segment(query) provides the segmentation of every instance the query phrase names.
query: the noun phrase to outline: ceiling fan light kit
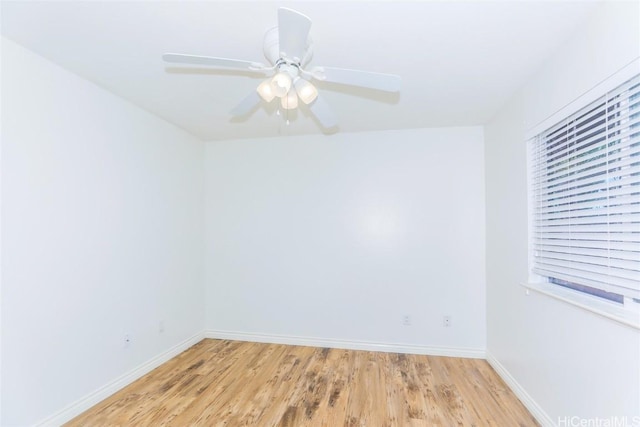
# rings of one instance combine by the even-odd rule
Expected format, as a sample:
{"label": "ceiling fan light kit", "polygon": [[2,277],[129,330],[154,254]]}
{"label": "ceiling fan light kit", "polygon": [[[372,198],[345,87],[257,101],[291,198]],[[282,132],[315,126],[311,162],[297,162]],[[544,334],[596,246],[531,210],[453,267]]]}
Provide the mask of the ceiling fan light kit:
{"label": "ceiling fan light kit", "polygon": [[278,8],[278,26],[270,29],[266,32],[263,45],[265,57],[272,66],[268,67],[260,63],[234,59],[170,53],[164,54],[163,58],[166,62],[221,67],[245,71],[260,71],[269,77],[258,85],[256,90],[231,111],[232,116],[242,116],[249,113],[261,102],[271,102],[278,97],[283,110],[292,110],[298,108],[300,101],[309,107],[309,111],[314,115],[323,128],[332,128],[337,126],[337,120],[326,103],[322,100],[316,87],[310,79],[391,92],[399,92],[401,77],[394,75],[328,67],[315,67],[308,71],[304,68],[312,58],[312,43],[309,34],[311,20],[303,14],[289,8]]}
{"label": "ceiling fan light kit", "polygon": [[289,91],[291,87],[292,83],[292,78],[289,74],[289,70],[285,69],[280,71],[272,78],[271,83],[273,91],[276,96],[280,98],[284,97]]}
{"label": "ceiling fan light kit", "polygon": [[316,99],[318,95],[318,90],[314,85],[307,81],[298,77],[294,81],[294,85],[299,98],[304,103],[308,105]]}
{"label": "ceiling fan light kit", "polygon": [[281,105],[283,109],[288,110],[292,110],[297,108],[298,106],[298,99],[297,95],[295,91],[289,91],[285,96],[281,98]]}
{"label": "ceiling fan light kit", "polygon": [[270,79],[266,79],[268,80],[264,80],[257,88],[257,91],[261,98],[268,103],[269,102],[270,102],[274,99],[276,95],[272,87]]}

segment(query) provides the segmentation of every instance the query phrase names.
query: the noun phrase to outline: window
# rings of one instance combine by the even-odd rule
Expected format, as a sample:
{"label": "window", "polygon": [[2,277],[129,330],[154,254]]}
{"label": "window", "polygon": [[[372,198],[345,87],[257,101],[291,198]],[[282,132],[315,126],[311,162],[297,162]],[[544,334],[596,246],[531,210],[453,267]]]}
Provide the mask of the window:
{"label": "window", "polygon": [[546,281],[620,303],[640,301],[640,74],[533,138],[530,144],[530,152],[532,203],[532,271]]}

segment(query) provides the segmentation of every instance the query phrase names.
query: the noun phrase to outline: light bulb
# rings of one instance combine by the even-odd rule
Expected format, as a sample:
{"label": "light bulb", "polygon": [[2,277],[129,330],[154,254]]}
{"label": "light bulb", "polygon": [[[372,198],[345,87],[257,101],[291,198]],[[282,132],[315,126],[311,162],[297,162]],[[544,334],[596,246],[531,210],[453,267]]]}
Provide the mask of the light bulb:
{"label": "light bulb", "polygon": [[298,107],[298,96],[297,96],[295,91],[289,91],[286,96],[281,98],[281,104],[283,109],[288,110],[294,109]]}
{"label": "light bulb", "polygon": [[290,87],[291,89],[292,82],[291,78],[288,73],[280,72],[275,75],[271,81],[271,87],[273,92],[276,96],[281,98],[285,96],[289,91]]}
{"label": "light bulb", "polygon": [[294,83],[295,88],[299,97],[305,104],[309,104],[315,100],[318,96],[318,92],[314,85],[307,81],[301,78],[297,78]]}
{"label": "light bulb", "polygon": [[273,91],[270,80],[266,79],[268,80],[263,81],[257,88],[257,91],[260,96],[263,100],[267,102],[271,102],[274,98],[275,97],[275,93]]}

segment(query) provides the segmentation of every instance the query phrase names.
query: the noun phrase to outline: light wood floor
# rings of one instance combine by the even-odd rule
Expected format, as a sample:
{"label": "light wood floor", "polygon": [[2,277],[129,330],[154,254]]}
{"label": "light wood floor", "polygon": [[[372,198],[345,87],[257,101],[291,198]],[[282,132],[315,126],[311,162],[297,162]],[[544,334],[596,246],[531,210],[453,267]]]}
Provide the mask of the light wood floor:
{"label": "light wood floor", "polygon": [[538,426],[535,420],[485,360],[396,354],[206,339],[194,346],[71,421],[67,426],[294,426],[480,426]]}

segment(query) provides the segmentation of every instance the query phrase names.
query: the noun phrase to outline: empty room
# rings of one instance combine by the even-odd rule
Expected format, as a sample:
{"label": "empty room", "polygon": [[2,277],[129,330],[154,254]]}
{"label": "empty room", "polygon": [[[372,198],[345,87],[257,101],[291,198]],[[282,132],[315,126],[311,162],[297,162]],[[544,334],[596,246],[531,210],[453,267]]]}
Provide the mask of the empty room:
{"label": "empty room", "polygon": [[7,1],[0,2],[1,62],[0,239],[0,426],[603,426],[640,427],[640,1]]}

